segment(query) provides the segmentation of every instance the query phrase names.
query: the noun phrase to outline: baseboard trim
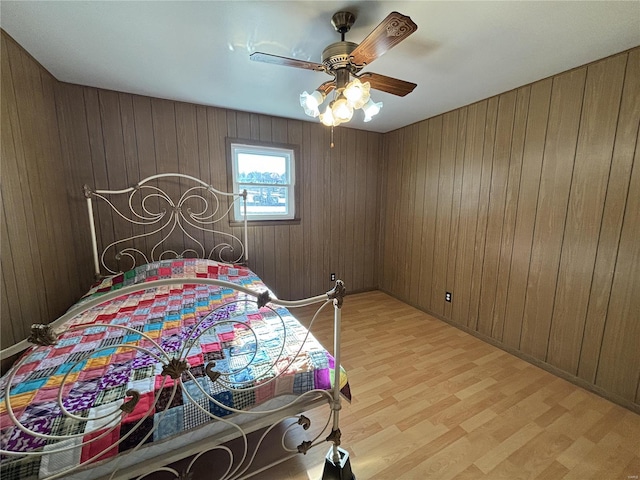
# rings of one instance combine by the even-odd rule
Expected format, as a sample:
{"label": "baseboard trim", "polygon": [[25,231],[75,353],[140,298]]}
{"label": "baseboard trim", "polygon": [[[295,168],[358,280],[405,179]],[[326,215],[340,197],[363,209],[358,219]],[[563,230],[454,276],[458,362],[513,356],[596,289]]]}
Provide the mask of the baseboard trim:
{"label": "baseboard trim", "polygon": [[491,337],[476,331],[464,325],[458,324],[435,313],[427,310],[383,288],[379,288],[379,290],[392,297],[458,329],[475,337],[523,360],[579,387],[596,394],[635,413],[640,415],[640,405],[605,390],[578,377],[507,345]]}

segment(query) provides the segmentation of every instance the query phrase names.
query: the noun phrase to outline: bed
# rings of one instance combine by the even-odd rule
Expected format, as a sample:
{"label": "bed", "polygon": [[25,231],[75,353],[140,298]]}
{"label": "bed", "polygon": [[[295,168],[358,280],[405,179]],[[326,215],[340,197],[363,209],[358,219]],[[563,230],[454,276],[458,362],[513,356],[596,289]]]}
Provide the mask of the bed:
{"label": "bed", "polygon": [[[29,339],[2,351],[2,358],[24,351],[0,382],[0,467],[3,479],[48,478],[92,479],[101,478],[151,478],[159,472],[174,478],[189,478],[192,468],[206,452],[217,451],[226,462],[218,478],[243,478],[328,441],[331,445],[325,463],[325,478],[352,478],[347,451],[340,447],[339,413],[343,398],[350,399],[349,383],[340,365],[340,320],[345,288],[340,280],[325,294],[295,302],[277,299],[247,264],[247,217],[232,225],[227,218],[236,202],[242,202],[241,212],[247,212],[247,193],[223,193],[200,179],[181,174],[160,174],[142,180],[132,187],[120,190],[95,190],[85,186],[96,283],[65,315],[47,325],[33,325]],[[309,332],[322,309],[334,308],[334,343],[332,355]],[[256,470],[251,466],[278,427],[283,456]],[[327,422],[314,430],[303,412],[321,405],[327,409]],[[309,326],[303,326],[291,313],[296,307],[320,305]],[[297,445],[289,445],[293,428],[310,435]],[[232,449],[227,444],[233,439],[241,447]]]}

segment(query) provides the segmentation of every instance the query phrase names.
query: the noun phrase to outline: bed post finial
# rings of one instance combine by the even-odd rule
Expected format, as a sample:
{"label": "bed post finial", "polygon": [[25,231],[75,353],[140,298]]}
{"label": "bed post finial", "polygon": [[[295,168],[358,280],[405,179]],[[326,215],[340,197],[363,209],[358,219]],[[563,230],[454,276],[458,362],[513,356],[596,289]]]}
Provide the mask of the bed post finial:
{"label": "bed post finial", "polygon": [[343,300],[346,295],[346,289],[342,280],[336,280],[336,284],[334,288],[327,292],[327,297],[334,300],[334,304],[339,308],[342,308]]}
{"label": "bed post finial", "polygon": [[176,358],[172,358],[168,363],[163,365],[161,376],[169,376],[175,380],[181,377],[182,373],[189,369],[189,366],[186,360]]}
{"label": "bed post finial", "polygon": [[257,300],[257,304],[258,308],[262,308],[268,304],[271,300],[271,298],[268,290],[265,290],[258,295]]}
{"label": "bed post finial", "polygon": [[41,346],[49,346],[57,344],[57,336],[53,330],[49,325],[43,324],[31,324],[31,333],[27,340],[31,343]]}

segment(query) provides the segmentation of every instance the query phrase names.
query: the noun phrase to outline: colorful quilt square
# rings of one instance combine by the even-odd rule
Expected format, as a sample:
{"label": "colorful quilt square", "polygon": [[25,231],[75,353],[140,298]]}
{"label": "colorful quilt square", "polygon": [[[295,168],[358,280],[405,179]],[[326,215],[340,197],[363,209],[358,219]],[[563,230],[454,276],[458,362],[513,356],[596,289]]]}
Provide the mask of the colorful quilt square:
{"label": "colorful quilt square", "polygon": [[165,388],[157,392],[156,411],[161,411],[179,406],[183,404],[182,386],[178,383],[175,383],[173,388]]}
{"label": "colorful quilt square", "polygon": [[154,420],[152,416],[143,420],[129,423],[122,423],[120,430],[120,434],[121,442],[118,448],[120,452],[122,452],[135,447],[141,444],[149,443],[153,441],[152,431],[154,426]]}
{"label": "colorful quilt square", "polygon": [[208,412],[209,401],[206,397],[201,399],[196,399],[195,403],[190,402],[183,406],[183,415],[184,413],[183,424],[186,429],[190,429],[212,420]]}
{"label": "colorful quilt square", "polygon": [[181,405],[176,408],[171,409],[163,412],[157,413],[154,417],[155,430],[153,434],[153,440],[155,441],[170,437],[178,434],[184,430],[184,407]]}
{"label": "colorful quilt square", "polygon": [[224,406],[232,407],[234,406],[233,401],[233,395],[229,391],[225,391],[220,393],[213,395],[214,401],[209,401],[209,411],[214,415],[218,417],[223,417],[231,414],[232,412]]}

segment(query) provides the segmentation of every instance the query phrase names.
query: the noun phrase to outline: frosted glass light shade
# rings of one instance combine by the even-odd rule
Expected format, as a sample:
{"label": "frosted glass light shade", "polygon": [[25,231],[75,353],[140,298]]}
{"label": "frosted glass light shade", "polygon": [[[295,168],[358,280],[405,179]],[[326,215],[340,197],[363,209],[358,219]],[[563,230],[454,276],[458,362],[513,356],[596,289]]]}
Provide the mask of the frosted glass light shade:
{"label": "frosted glass light shade", "polygon": [[346,98],[342,97],[333,103],[332,110],[334,119],[342,123],[350,121],[353,115],[353,108],[348,102]]}
{"label": "frosted glass light shade", "polygon": [[327,107],[324,113],[320,115],[320,121],[326,126],[336,126],[332,111],[331,106],[327,106]]}
{"label": "frosted glass light shade", "polygon": [[324,101],[324,95],[317,90],[310,94],[305,91],[300,96],[300,104],[304,109],[305,113],[309,116],[314,118],[320,115],[319,108],[320,104]]}
{"label": "frosted glass light shade", "polygon": [[369,99],[366,104],[362,108],[365,115],[364,122],[367,122],[371,121],[372,117],[379,113],[380,109],[382,108],[383,104],[382,102],[375,102],[371,99]]}
{"label": "frosted glass light shade", "polygon": [[370,98],[370,83],[365,81],[364,85],[360,80],[356,78],[347,85],[343,93],[350,105],[355,109],[362,108]]}

